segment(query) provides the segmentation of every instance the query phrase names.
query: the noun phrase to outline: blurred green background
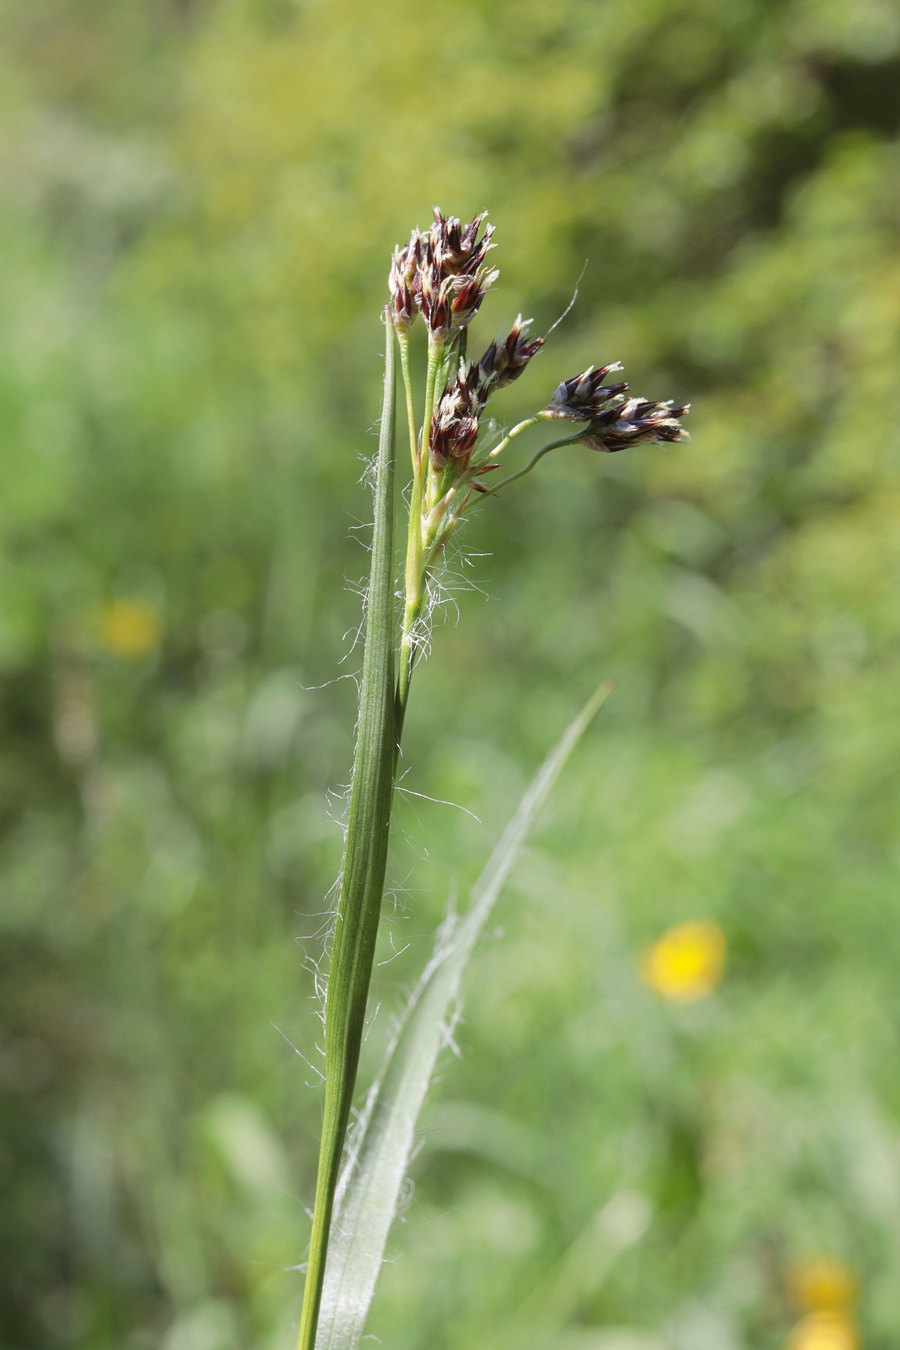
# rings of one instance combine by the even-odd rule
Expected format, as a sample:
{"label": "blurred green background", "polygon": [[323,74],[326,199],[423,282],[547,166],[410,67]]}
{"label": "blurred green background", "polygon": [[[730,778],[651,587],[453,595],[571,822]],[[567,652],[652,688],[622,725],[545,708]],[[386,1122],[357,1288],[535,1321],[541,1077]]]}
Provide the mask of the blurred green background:
{"label": "blurred green background", "polygon": [[[407,730],[408,787],[474,811],[401,799],[367,1076],[451,897],[460,902],[538,760],[601,675],[616,676],[617,692],[566,777],[473,967],[464,1019],[428,1107],[406,1220],[396,1229],[370,1329],[395,1350],[775,1350],[853,1350],[890,1350],[900,1330],[900,926],[900,675],[896,573],[900,554],[900,14],[892,0],[435,0],[423,7],[358,0],[8,0],[0,9],[0,300],[3,1052],[2,1345],[9,1350],[266,1350],[290,1346],[300,1301],[320,1102],[317,1041],[312,974],[340,849],[339,794],[349,769],[354,711],[353,651],[370,503],[360,478],[377,414],[389,250],[431,211],[492,211],[503,277],[473,326],[479,347],[522,309],[542,332],[564,308],[587,258],[576,308],[495,414],[511,424],[587,364],[621,360],[636,393],[692,401],[691,444],[609,457],[567,450],[476,515],[461,539],[471,564],[418,675]],[[718,923],[728,943],[726,975],[709,997],[681,1004],[641,983],[640,954],[668,928],[692,919]],[[826,1256],[857,1283],[858,1297],[798,1294],[797,1265]]]}

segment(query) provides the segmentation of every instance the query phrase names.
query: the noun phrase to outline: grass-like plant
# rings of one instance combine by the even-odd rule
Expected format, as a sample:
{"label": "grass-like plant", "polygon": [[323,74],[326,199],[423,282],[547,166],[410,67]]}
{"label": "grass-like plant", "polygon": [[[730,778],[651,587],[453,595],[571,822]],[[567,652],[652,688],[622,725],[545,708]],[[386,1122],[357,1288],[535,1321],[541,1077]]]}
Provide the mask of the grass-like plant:
{"label": "grass-like plant", "polygon": [[[399,747],[416,659],[427,643],[434,579],[448,544],[472,504],[525,476],[551,449],[578,444],[609,453],[642,441],[673,442],[687,439],[679,420],[688,408],[628,397],[625,382],[605,382],[617,363],[593,368],[560,383],[546,405],[501,436],[484,416],[493,393],[518,379],[544,344],[519,316],[506,336],[491,342],[477,362],[467,356],[468,326],[498,274],[488,263],[493,231],[482,212],[465,225],[435,209],[433,226],[394,251],[389,277],[383,406],[374,480],[374,520],[370,575],[365,601],[365,638],[353,772],[325,1004],[325,1101],[313,1221],[298,1350],[348,1350],[359,1343],[410,1153],[415,1124],[444,1037],[462,972],[519,851],[568,756],[610,690],[602,683],[539,771],[473,891],[469,909],[460,923],[442,930],[378,1082],[371,1092],[342,1173],[383,895]],[[395,603],[395,441],[398,353],[412,466],[401,615]],[[568,424],[575,429],[546,443],[521,467],[496,481],[489,476],[514,438],[541,422]],[[420,314],[428,341],[425,384],[419,419],[410,365],[410,331]]]}

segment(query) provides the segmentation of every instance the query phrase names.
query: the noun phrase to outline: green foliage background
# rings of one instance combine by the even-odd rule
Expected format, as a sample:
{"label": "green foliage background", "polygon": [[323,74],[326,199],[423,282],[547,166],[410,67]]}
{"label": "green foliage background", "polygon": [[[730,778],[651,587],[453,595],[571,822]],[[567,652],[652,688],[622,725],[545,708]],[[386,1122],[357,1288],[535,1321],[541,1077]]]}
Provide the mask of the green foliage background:
{"label": "green foliage background", "polygon": [[[485,341],[522,309],[543,329],[563,310],[587,258],[576,309],[497,412],[512,423],[585,365],[619,359],[638,393],[692,400],[692,445],[608,457],[565,451],[473,519],[464,536],[473,581],[419,674],[408,725],[406,786],[478,814],[404,798],[392,868],[397,905],[386,926],[368,1073],[453,890],[464,896],[524,781],[599,676],[619,685],[498,914],[505,930],[478,957],[458,1042],[432,1098],[406,1221],[397,1231],[370,1329],[396,1350],[477,1345],[555,1350],[746,1350],[782,1346],[794,1316],[784,1285],[789,1261],[827,1251],[859,1275],[864,1346],[889,1350],[900,1326],[900,1094],[897,1071],[900,692],[896,581],[900,547],[900,17],[890,0],[558,0],[436,0],[424,7],[354,0],[36,0],[1,7],[0,319],[3,979],[3,1344],[11,1350],[245,1350],[289,1346],[299,1306],[318,1121],[317,1061],[312,973],[341,844],[324,793],[339,790],[350,762],[354,693],[350,674],[369,501],[359,481],[377,407],[388,250],[437,203],[460,215],[490,207],[503,278],[475,327]],[[639,952],[670,924],[715,918],[729,938],[729,972],[717,995],[690,1008],[663,1004],[637,980]],[[160,646],[131,660],[103,647],[96,615],[117,599],[150,605],[165,625]],[[623,1190],[647,1199],[650,1226],[614,1260],[598,1210]]]}

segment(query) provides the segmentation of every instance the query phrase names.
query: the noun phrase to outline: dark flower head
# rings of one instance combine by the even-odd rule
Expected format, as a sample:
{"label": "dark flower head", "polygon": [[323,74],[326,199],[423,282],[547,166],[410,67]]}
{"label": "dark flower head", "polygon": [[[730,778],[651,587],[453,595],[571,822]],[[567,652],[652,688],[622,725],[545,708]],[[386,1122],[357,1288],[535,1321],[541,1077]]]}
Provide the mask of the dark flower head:
{"label": "dark flower head", "polygon": [[623,369],[619,363],[612,363],[597,369],[589,368],[579,376],[563,382],[557,388],[550,402],[542,412],[546,419],[592,420],[608,407],[611,401],[618,398],[629,386],[624,382],[604,386],[603,381],[609,373]]}
{"label": "dark flower head", "polygon": [[420,256],[411,289],[414,302],[423,313],[433,339],[443,341],[467,324],[478,310],[486,292],[498,275],[498,271],[488,268],[484,261],[491,244],[493,227],[489,226],[479,235],[486,213],[482,211],[464,228],[457,217],[445,217],[434,207],[434,225],[427,234],[421,236]]}
{"label": "dark flower head", "polygon": [[467,468],[479,432],[479,420],[486,404],[487,394],[481,379],[478,365],[461,361],[457,378],[448,384],[437,403],[432,420],[429,442],[429,450],[432,467],[441,472],[451,460],[456,462],[461,472]]}
{"label": "dark flower head", "polygon": [[418,230],[414,229],[407,244],[394,250],[389,277],[391,300],[389,308],[392,319],[398,332],[404,332],[408,330],[415,316],[417,308],[414,293],[414,284],[422,253],[423,239]]}
{"label": "dark flower head", "polygon": [[675,406],[672,401],[656,402],[634,398],[620,402],[600,413],[585,430],[579,439],[581,443],[596,451],[617,452],[641,441],[662,442],[687,442],[690,438],[688,433],[680,424],[679,419],[689,411],[690,405]]}
{"label": "dark flower head", "polygon": [[491,240],[494,228],[491,224],[487,226],[479,239],[479,232],[487,216],[486,210],[477,214],[465,228],[457,217],[444,217],[436,205],[433,209],[434,221],[429,237],[434,265],[439,268],[444,277],[466,271],[470,276],[483,264],[487,251],[493,246]]}
{"label": "dark flower head", "polygon": [[523,321],[520,314],[506,337],[492,342],[482,357],[479,363],[483,378],[493,388],[500,388],[517,380],[544,342],[544,338],[540,337],[527,341],[525,336],[531,320]]}
{"label": "dark flower head", "polygon": [[496,270],[490,270],[483,267],[471,275],[461,273],[451,279],[451,328],[460,329],[467,325],[480,307],[487,290],[499,274]]}

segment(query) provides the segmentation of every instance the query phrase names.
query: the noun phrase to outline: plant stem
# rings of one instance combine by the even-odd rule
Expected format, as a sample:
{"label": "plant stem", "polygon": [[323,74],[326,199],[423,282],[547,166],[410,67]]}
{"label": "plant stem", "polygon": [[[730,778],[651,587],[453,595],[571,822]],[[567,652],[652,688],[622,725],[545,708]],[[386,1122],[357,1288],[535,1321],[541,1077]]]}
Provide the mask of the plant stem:
{"label": "plant stem", "polygon": [[441,360],[444,344],[429,338],[425,399],[421,439],[413,464],[413,478],[410,499],[405,579],[405,602],[400,646],[396,712],[398,727],[402,729],[415,655],[413,631],[420,616],[425,596],[425,569],[423,559],[422,508],[430,466],[428,455],[431,423],[434,409],[436,377]]}
{"label": "plant stem", "polygon": [[578,443],[581,433],[554,441],[541,448],[523,468],[509,475],[483,494],[486,497],[493,495],[502,488],[528,474],[542,458],[546,454],[557,448]]}
{"label": "plant stem", "polygon": [[400,351],[401,368],[404,387],[410,450],[413,473],[416,474],[418,462],[418,445],[413,394],[409,360],[409,342],[408,333],[397,331],[397,338]]}
{"label": "plant stem", "polygon": [[493,458],[500,454],[507,446],[513,438],[525,430],[543,420],[540,413],[524,420],[515,426],[499,443],[490,453],[489,458]]}
{"label": "plant stem", "polygon": [[359,715],[345,845],[325,1007],[325,1098],[311,1242],[297,1350],[314,1350],[332,1212],[355,1083],[385,878],[396,752],[394,682],[393,507],[395,390],[393,341],[387,331],[383,404],[377,464],[371,570],[366,609],[366,631],[359,704]]}
{"label": "plant stem", "polygon": [[429,454],[430,434],[436,399],[436,387],[438,375],[443,372],[446,342],[429,337],[426,376],[425,403],[421,439],[422,443],[421,454],[423,464],[425,469],[426,487],[431,487],[432,472]]}

